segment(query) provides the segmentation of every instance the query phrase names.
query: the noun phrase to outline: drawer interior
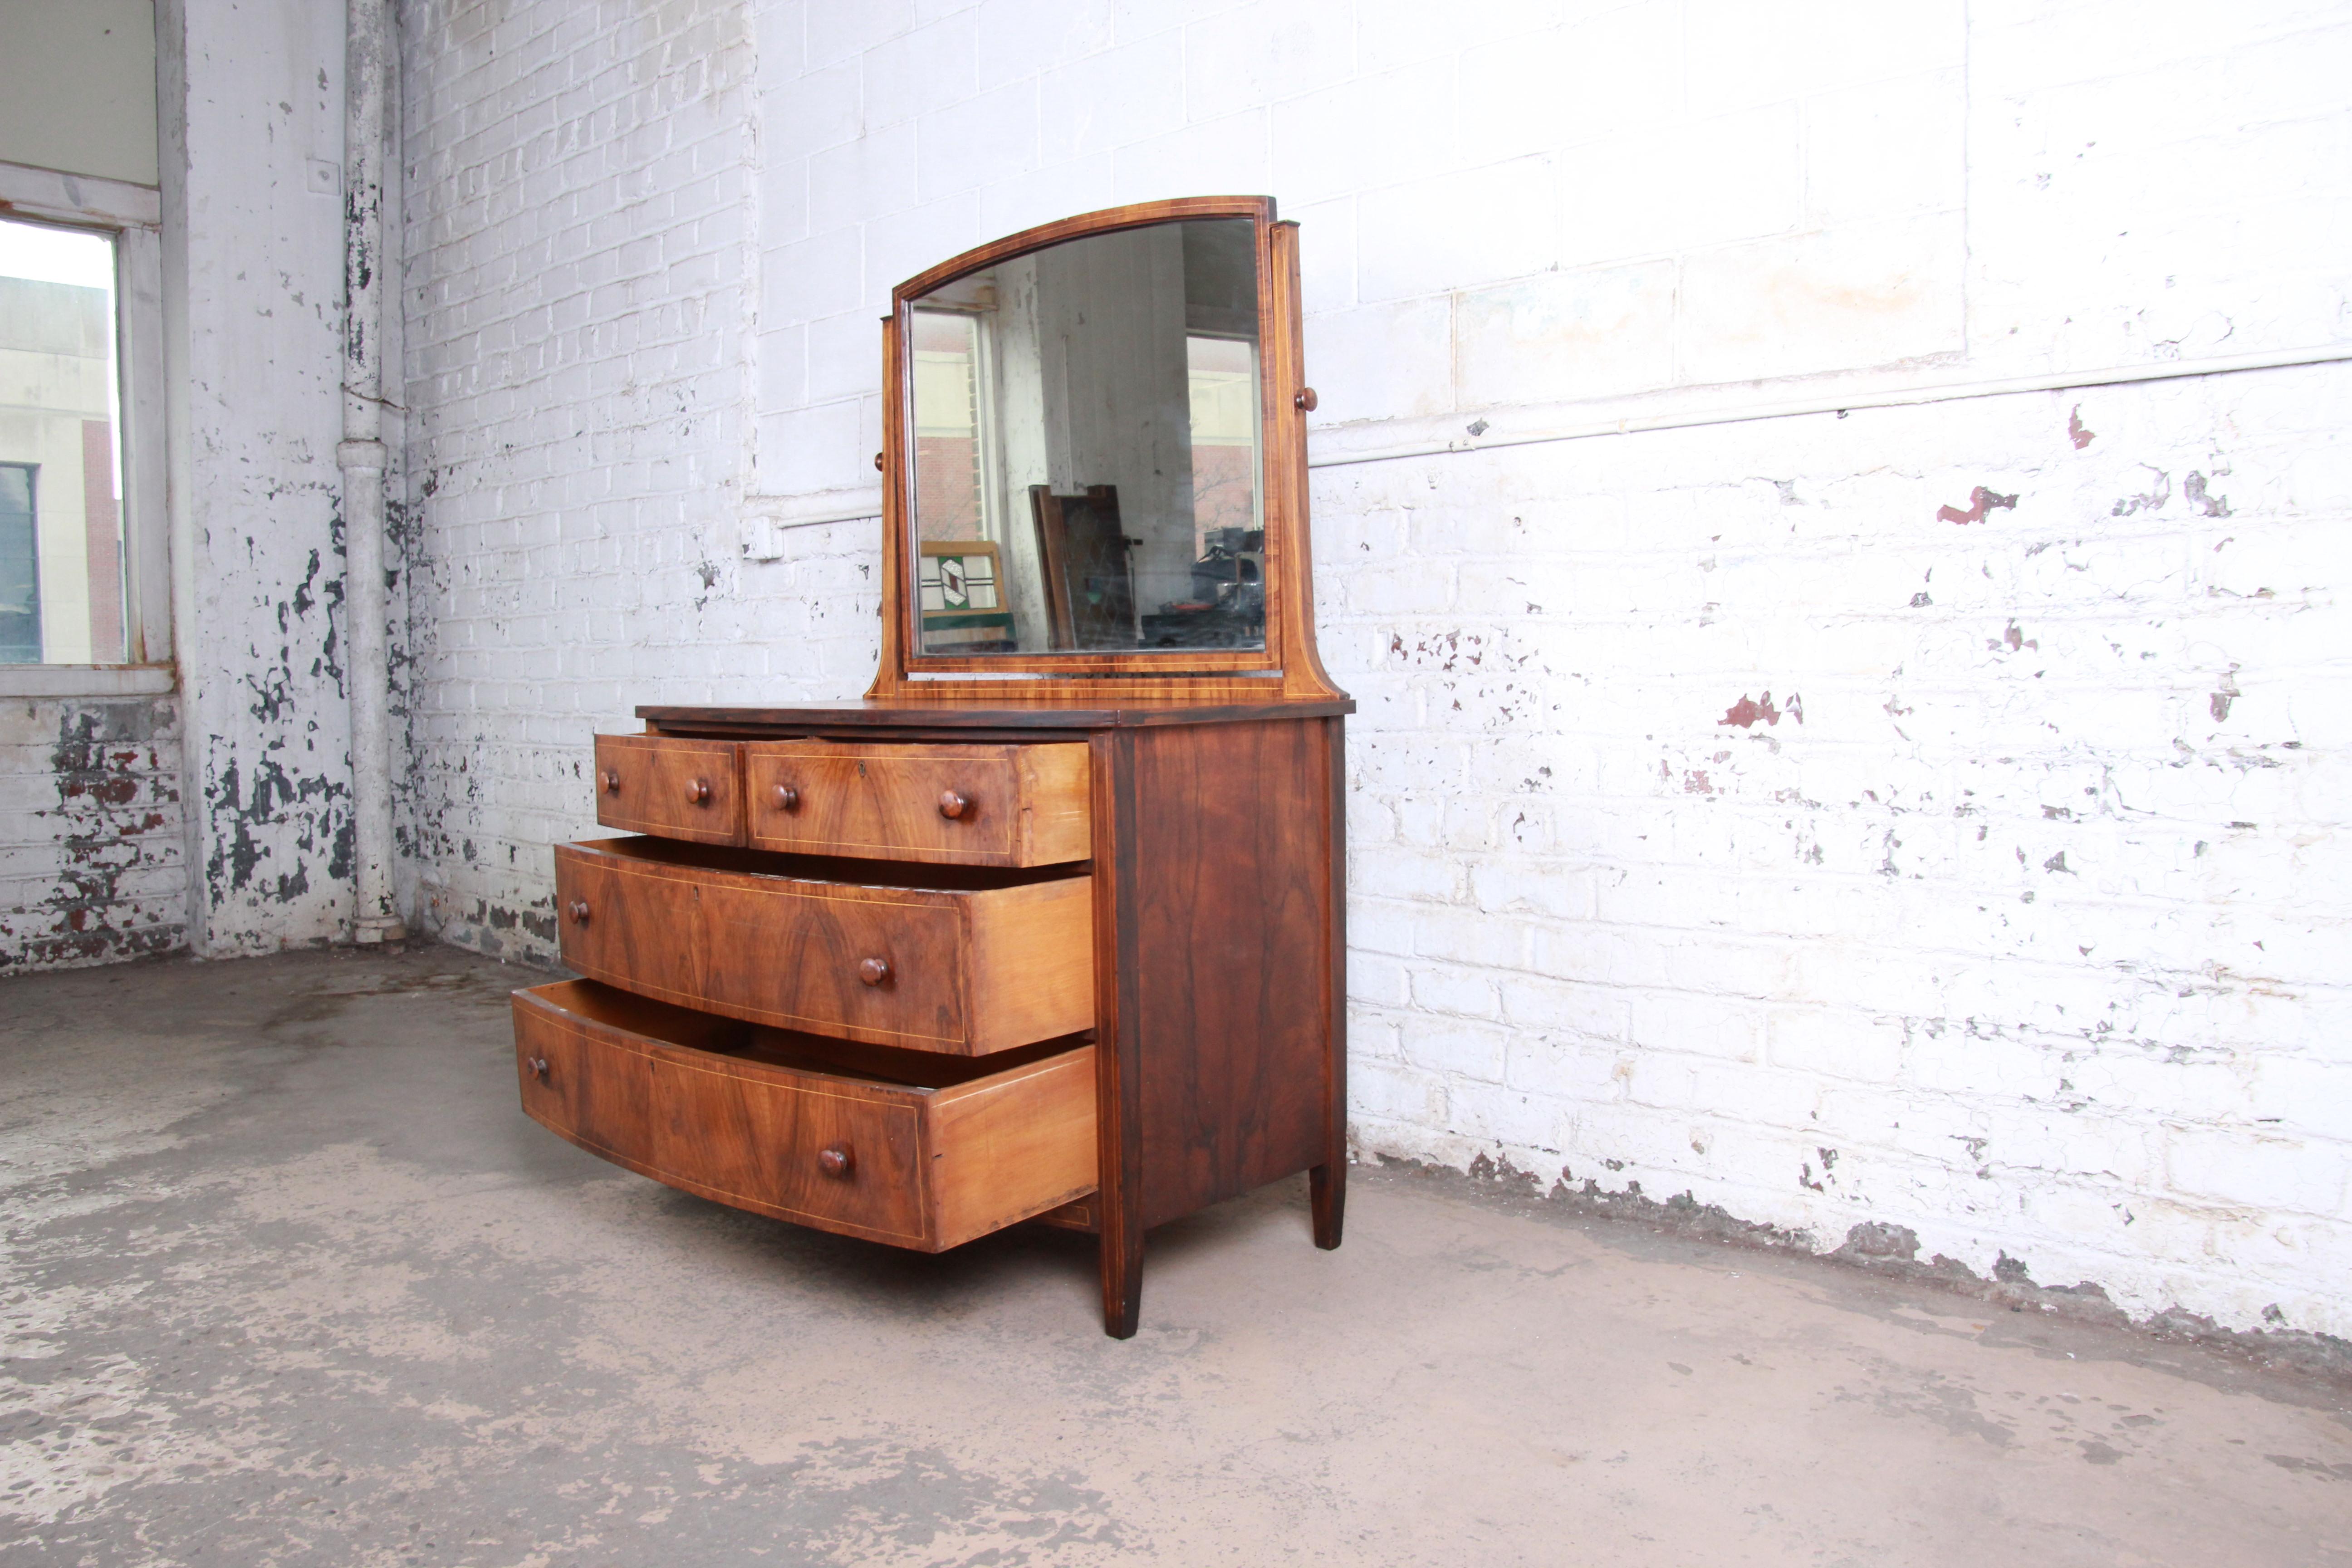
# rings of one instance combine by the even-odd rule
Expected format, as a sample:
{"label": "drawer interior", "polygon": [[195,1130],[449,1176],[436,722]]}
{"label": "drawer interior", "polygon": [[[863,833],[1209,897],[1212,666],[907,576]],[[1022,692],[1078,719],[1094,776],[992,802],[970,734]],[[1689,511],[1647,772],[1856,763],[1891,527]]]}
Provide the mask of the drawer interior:
{"label": "drawer interior", "polygon": [[655,837],[581,840],[576,848],[664,865],[844,884],[921,890],[971,892],[1026,886],[1086,875],[1090,868],[1087,861],[1025,868],[901,862],[765,851]]}
{"label": "drawer interior", "polygon": [[945,1089],[1003,1072],[1086,1045],[1090,1034],[1068,1036],[976,1058],[860,1043],[737,1021],[664,1003],[590,980],[576,980],[534,988],[532,995],[583,1020],[624,1030],[660,1043],[790,1069],[920,1090]]}

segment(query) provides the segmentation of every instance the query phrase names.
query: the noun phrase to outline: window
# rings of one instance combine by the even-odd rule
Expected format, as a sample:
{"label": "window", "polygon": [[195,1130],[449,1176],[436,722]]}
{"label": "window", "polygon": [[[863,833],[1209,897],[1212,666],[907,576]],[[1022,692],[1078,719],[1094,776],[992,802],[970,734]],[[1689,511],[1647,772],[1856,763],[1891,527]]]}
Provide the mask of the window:
{"label": "window", "polygon": [[154,188],[91,176],[68,176],[0,162],[0,694],[170,689],[170,587],[163,430],[160,203]]}
{"label": "window", "polygon": [[42,651],[35,481],[38,469],[27,463],[0,463],[0,663],[39,663]]}
{"label": "window", "polygon": [[115,240],[103,232],[0,219],[0,662],[110,664],[124,660],[124,594],[119,450],[121,395],[116,348]]}

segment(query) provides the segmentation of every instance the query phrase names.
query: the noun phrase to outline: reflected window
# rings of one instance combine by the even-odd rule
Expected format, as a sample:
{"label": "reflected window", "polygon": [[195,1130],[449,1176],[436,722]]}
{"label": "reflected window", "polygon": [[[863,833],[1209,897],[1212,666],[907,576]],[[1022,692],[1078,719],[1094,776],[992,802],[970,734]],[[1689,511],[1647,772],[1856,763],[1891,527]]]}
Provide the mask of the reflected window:
{"label": "reflected window", "polygon": [[992,536],[982,524],[982,433],[978,394],[980,335],[978,317],[962,312],[917,309],[912,314],[912,365],[919,539],[935,541],[972,540]]}

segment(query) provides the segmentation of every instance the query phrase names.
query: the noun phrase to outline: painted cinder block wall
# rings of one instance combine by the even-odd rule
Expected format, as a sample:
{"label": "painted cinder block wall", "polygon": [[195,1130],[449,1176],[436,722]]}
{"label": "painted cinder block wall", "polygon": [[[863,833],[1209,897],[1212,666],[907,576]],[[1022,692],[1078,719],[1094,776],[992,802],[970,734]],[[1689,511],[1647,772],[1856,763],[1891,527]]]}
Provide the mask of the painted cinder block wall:
{"label": "painted cinder block wall", "polygon": [[2178,1307],[2230,1326],[2352,1333],[2352,1039],[2344,985],[2347,720],[2347,211],[2352,18],[2318,5],[1507,4],[682,0],[657,9],[414,0],[403,7],[416,741],[403,810],[419,916],[450,941],[533,959],[551,953],[548,845],[592,830],[588,739],[640,703],[847,696],[874,659],[879,314],[892,282],[979,240],[1071,211],[1192,191],[1271,191],[1304,226],[1318,605],[1327,663],[1363,703],[1350,737],[1352,1122],[1360,1148],[1704,1205],[1834,1247],[1864,1223],[1989,1276],[2097,1285],[2138,1315]]}

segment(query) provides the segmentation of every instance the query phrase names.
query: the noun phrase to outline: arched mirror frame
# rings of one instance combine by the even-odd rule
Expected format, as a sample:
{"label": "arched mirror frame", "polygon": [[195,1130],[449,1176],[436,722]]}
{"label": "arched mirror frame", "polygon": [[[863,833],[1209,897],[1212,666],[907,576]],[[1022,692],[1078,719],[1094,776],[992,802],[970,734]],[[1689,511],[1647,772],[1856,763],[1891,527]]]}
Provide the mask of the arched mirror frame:
{"label": "arched mirror frame", "polygon": [[[884,598],[880,667],[868,699],[1087,706],[1141,700],[1239,703],[1322,700],[1342,696],[1323,669],[1314,644],[1304,416],[1312,400],[1303,374],[1297,224],[1277,221],[1273,197],[1208,195],[1101,210],[1028,229],[955,257],[897,286],[884,327]],[[913,573],[914,395],[908,353],[914,303],[955,279],[1048,247],[1096,235],[1173,222],[1242,217],[1254,224],[1259,330],[1261,447],[1266,594],[1265,647],[1246,649],[1187,648],[1108,652],[944,655],[921,653]]]}

